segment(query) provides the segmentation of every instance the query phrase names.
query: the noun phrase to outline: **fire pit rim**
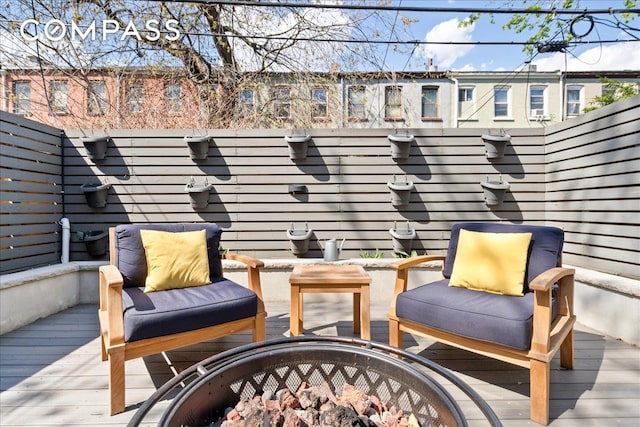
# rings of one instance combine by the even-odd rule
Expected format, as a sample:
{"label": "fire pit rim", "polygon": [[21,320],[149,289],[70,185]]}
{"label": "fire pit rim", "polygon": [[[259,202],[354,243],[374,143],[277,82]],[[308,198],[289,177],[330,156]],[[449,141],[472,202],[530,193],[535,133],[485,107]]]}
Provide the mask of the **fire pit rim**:
{"label": "fire pit rim", "polygon": [[[498,427],[502,425],[495,413],[482,397],[472,388],[447,369],[421,356],[384,344],[355,338],[343,337],[309,336],[290,337],[278,338],[244,345],[231,349],[210,357],[183,370],[179,375],[172,378],[154,392],[140,407],[128,423],[128,427],[137,427],[154,405],[175,389],[179,385],[195,375],[194,383],[211,372],[206,366],[214,366],[213,372],[222,369],[224,365],[235,362],[237,356],[252,352],[258,353],[272,349],[279,349],[294,345],[312,343],[327,343],[340,344],[344,346],[352,346],[367,350],[381,350],[385,356],[392,355],[399,356],[399,360],[407,359],[429,369],[441,376],[464,392],[483,413],[490,425]],[[432,379],[438,386],[442,388],[441,384]]]}

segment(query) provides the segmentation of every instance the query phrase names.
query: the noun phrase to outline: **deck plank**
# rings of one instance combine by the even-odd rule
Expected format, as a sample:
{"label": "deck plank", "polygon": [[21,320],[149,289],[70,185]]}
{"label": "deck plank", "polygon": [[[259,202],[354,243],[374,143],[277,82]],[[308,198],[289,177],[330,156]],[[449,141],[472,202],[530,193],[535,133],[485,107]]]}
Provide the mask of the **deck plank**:
{"label": "deck plank", "polygon": [[[251,342],[251,334],[243,333],[169,352],[127,362],[126,367],[127,388],[126,392],[127,412],[112,417],[108,415],[107,364],[101,362],[97,320],[97,306],[80,304],[0,337],[0,418],[2,426],[124,426],[143,402],[176,372],[221,351]],[[563,427],[618,426],[640,426],[640,349],[578,325],[575,336],[575,368],[571,371],[560,369],[557,357],[552,364],[551,387],[551,426]],[[405,347],[450,369],[471,386],[488,402],[506,426],[537,426],[529,420],[529,374],[527,370],[457,349],[419,337],[405,335]],[[318,303],[305,308],[305,333],[352,336],[350,305]],[[287,303],[268,306],[267,335],[272,338],[288,335],[289,316]],[[388,339],[387,307],[371,307],[371,330],[373,340],[386,343]],[[471,426],[487,425],[469,399],[453,386],[447,386],[467,414]],[[159,419],[161,406],[153,414],[152,419]]]}

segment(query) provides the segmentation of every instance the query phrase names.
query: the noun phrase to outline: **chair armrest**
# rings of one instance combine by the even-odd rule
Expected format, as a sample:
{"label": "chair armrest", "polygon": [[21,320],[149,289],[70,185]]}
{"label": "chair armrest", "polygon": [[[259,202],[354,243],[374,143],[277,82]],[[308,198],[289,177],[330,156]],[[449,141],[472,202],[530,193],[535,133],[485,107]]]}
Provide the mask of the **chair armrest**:
{"label": "chair armrest", "polygon": [[122,295],[123,279],[121,274],[117,268],[112,264],[100,266],[99,270],[100,300],[100,311],[99,309],[101,333],[105,338],[108,348],[124,343],[124,333],[123,310]]}
{"label": "chair armrest", "polygon": [[444,263],[446,257],[443,255],[422,255],[403,259],[397,262],[390,265],[390,267],[397,270],[401,270],[406,269],[419,264],[432,261],[443,261]]}
{"label": "chair armrest", "polygon": [[536,277],[529,285],[529,289],[536,291],[548,291],[556,282],[563,283],[562,279],[566,277],[573,277],[575,274],[575,269],[572,269],[560,267],[556,267],[545,271]]}
{"label": "chair armrest", "polygon": [[395,286],[388,317],[392,318],[396,318],[396,299],[399,294],[406,291],[408,287],[409,268],[430,261],[442,261],[443,265],[446,258],[444,255],[422,255],[403,259],[390,265],[390,266],[396,270]]}
{"label": "chair armrest", "polygon": [[264,262],[249,256],[244,255],[227,253],[223,255],[223,259],[234,260],[242,263],[251,268],[260,268],[264,267]]}
{"label": "chair armrest", "polygon": [[[571,328],[574,322],[573,309],[573,298],[575,270],[561,267],[554,267],[540,274],[529,284],[529,288],[534,291],[533,332],[530,354],[540,360],[551,357],[555,351],[554,347],[559,344],[553,341],[554,324],[560,324],[562,328]],[[559,286],[557,295],[558,315],[556,319],[552,319],[552,287],[557,282]]]}
{"label": "chair armrest", "polygon": [[248,280],[248,288],[257,294],[258,299],[258,312],[264,312],[264,307],[260,277],[260,268],[264,267],[264,262],[249,256],[244,255],[227,253],[222,255],[222,259],[234,260],[242,263],[247,266]]}

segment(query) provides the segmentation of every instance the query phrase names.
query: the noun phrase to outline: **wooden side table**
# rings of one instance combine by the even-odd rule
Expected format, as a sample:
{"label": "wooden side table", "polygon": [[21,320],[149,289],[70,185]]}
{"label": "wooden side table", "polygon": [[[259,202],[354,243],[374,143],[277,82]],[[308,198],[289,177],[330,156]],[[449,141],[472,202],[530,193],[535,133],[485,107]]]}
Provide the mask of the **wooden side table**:
{"label": "wooden side table", "polygon": [[370,340],[370,302],[369,291],[371,279],[360,265],[343,265],[327,264],[325,265],[301,265],[295,267],[289,279],[291,287],[290,332],[292,336],[301,335],[303,328],[303,293],[353,293],[353,333],[360,333],[363,339]]}

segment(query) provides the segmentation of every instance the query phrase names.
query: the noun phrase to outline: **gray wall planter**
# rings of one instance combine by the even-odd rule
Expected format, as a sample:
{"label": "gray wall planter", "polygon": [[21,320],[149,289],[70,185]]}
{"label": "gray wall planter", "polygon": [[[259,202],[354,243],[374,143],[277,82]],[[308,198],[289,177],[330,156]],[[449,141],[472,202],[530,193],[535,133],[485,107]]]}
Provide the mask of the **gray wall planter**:
{"label": "gray wall planter", "polygon": [[205,209],[208,205],[208,201],[211,189],[213,189],[213,185],[208,183],[208,181],[205,177],[205,181],[204,185],[195,185],[194,179],[192,177],[190,183],[186,184],[185,190],[188,194],[190,198],[190,204],[193,209]]}
{"label": "gray wall planter", "polygon": [[109,136],[93,136],[91,137],[81,137],[80,139],[85,147],[87,153],[87,157],[94,162],[106,159],[105,158],[107,153],[108,144],[111,139]]}
{"label": "gray wall planter", "polygon": [[296,256],[302,256],[306,254],[309,250],[309,244],[313,231],[308,228],[308,225],[305,224],[305,230],[295,230],[294,226],[295,225],[291,224],[291,228],[286,230],[286,234],[291,243],[291,249],[292,253]]}
{"label": "gray wall planter", "polygon": [[193,160],[203,160],[207,159],[208,155],[209,147],[212,136],[185,136],[184,139],[188,146],[189,147],[190,157]]}
{"label": "gray wall planter", "polygon": [[396,224],[394,221],[394,228],[388,230],[392,237],[393,252],[397,254],[407,254],[407,255],[411,253],[413,240],[415,239],[417,234],[415,229],[410,229],[408,221],[405,229],[398,229]]}
{"label": "gray wall planter", "polygon": [[507,134],[501,135],[492,135],[484,134],[480,137],[482,137],[485,147],[485,156],[489,159],[497,159],[503,157],[506,144],[511,141],[511,136]]}
{"label": "gray wall planter", "polygon": [[405,175],[405,182],[397,181],[395,175],[392,181],[387,182],[387,185],[390,190],[391,196],[391,202],[394,207],[400,207],[407,206],[410,201],[411,193],[415,187],[413,182],[407,180]]}
{"label": "gray wall planter", "polygon": [[408,159],[409,157],[411,146],[415,139],[414,135],[408,134],[389,134],[388,137],[391,147],[391,155],[392,159],[397,160],[401,160]]}
{"label": "gray wall planter", "polygon": [[86,232],[78,232],[77,235],[79,240],[85,243],[86,249],[90,256],[95,257],[100,257],[104,255],[107,251],[108,243],[108,234],[106,231],[98,230],[91,230]]}
{"label": "gray wall planter", "polygon": [[486,181],[481,182],[481,186],[483,187],[484,191],[485,204],[492,207],[499,206],[503,202],[506,191],[510,188],[510,184],[506,181],[502,181],[502,176],[500,176],[499,181],[489,181],[488,176]]}
{"label": "gray wall planter", "polygon": [[97,183],[90,183],[81,185],[81,190],[84,194],[88,205],[93,208],[102,208],[106,206],[108,198],[108,192],[112,185],[108,183],[104,184],[99,182]]}
{"label": "gray wall planter", "polygon": [[294,160],[298,160],[305,159],[307,155],[308,149],[308,142],[312,139],[310,135],[285,135],[285,140],[288,144],[289,148],[289,153],[290,159]]}

